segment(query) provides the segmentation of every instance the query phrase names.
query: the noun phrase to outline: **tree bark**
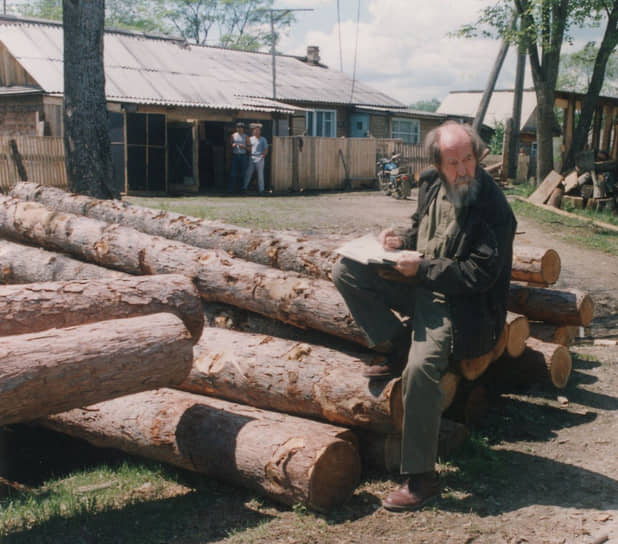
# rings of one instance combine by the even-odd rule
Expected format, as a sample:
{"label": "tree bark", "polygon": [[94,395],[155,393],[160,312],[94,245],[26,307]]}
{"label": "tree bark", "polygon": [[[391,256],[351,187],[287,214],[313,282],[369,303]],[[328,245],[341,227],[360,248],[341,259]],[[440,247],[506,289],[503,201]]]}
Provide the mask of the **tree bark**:
{"label": "tree bark", "polygon": [[88,197],[71,194],[56,188],[42,186],[32,183],[19,183],[11,192],[12,196],[20,199],[39,202],[49,208],[131,228],[147,234],[174,240],[205,249],[223,249],[238,258],[322,279],[330,279],[332,266],[339,257],[333,250],[339,245],[340,239],[312,239],[303,235],[276,231],[259,231],[225,224],[221,222],[195,218],[170,212],[145,208],[118,201],[103,201]]}
{"label": "tree bark", "polygon": [[513,261],[511,277],[513,281],[522,281],[549,284],[553,284],[558,280],[561,269],[561,263],[559,255],[555,250],[551,249],[526,246],[515,246],[513,252]]}
{"label": "tree bark", "polygon": [[320,511],[328,511],[348,498],[358,483],[360,475],[360,461],[353,432],[335,426],[179,391],[163,389],[120,398],[48,418],[42,422],[47,427],[85,440],[97,446],[118,448],[126,452],[168,463],[256,490],[277,501],[290,505],[300,503]]}
{"label": "tree bark", "polygon": [[[359,445],[362,463],[369,468],[382,472],[395,473],[400,472],[401,456],[401,434],[383,434],[372,432],[359,432]],[[438,458],[447,459],[462,446],[469,436],[469,431],[465,425],[442,417],[439,433],[438,444]]]}
{"label": "tree bark", "polygon": [[195,287],[187,277],[179,275],[163,275],[159,276],[116,278],[111,279],[37,283],[0,287],[0,336],[38,332],[52,328],[60,328],[113,319],[117,319],[170,311],[182,320],[196,343],[201,334],[204,321],[201,300]]}
{"label": "tree bark", "polygon": [[577,326],[558,326],[540,322],[530,322],[530,335],[535,338],[545,342],[569,346],[577,334]]}
{"label": "tree bark", "polygon": [[[51,209],[134,229],[140,232],[173,240],[204,249],[223,249],[238,258],[284,270],[295,271],[308,276],[323,279],[330,279],[333,264],[337,261],[338,255],[334,250],[344,242],[340,237],[315,238],[279,231],[259,231],[181,215],[170,212],[145,208],[119,201],[107,201],[68,193],[57,188],[47,187],[32,183],[18,183],[11,192],[12,197],[27,201],[37,202]],[[523,246],[517,246],[514,250],[514,268],[517,261],[518,252],[522,251],[522,261],[528,259],[529,250]]]}
{"label": "tree bark", "polygon": [[518,359],[512,359],[503,357],[494,363],[488,371],[486,378],[495,383],[512,387],[516,387],[537,384],[552,385],[558,388],[565,388],[573,366],[568,349],[564,346],[546,342],[530,337],[526,342],[526,350]]}
{"label": "tree bark", "polygon": [[557,325],[573,325],[586,326],[592,321],[594,310],[594,305],[589,295],[582,291],[574,289],[564,290],[529,287],[517,284],[511,283],[509,292],[508,309],[513,312],[525,315],[529,320],[546,322]]}
{"label": "tree bark", "polygon": [[63,113],[65,160],[69,187],[73,192],[86,194],[101,198],[112,198],[119,195],[119,191],[111,188],[112,172],[111,145],[108,129],[108,117],[105,92],[105,78],[103,60],[104,14],[104,2],[92,2],[84,0],[63,0],[64,72],[64,105]]}
{"label": "tree bark", "polygon": [[505,351],[509,356],[515,358],[520,356],[524,351],[526,346],[525,342],[530,335],[530,328],[528,319],[526,316],[507,311],[507,319],[506,325],[508,330]]}
{"label": "tree bark", "polygon": [[136,318],[115,320],[30,334],[0,338],[0,425],[24,421],[132,393],[180,383],[189,372],[192,362],[192,338],[178,317],[170,314],[155,314]]}
{"label": "tree bark", "polygon": [[193,368],[179,388],[186,391],[214,396],[270,410],[326,420],[336,424],[362,427],[382,432],[396,432],[401,430],[403,410],[400,378],[376,383],[362,376],[363,367],[376,358],[375,354],[351,355],[320,346],[262,335],[236,332],[207,327],[196,347]]}
{"label": "tree bark", "polygon": [[77,260],[57,252],[53,252],[0,239],[0,282],[12,284],[68,280],[80,280],[100,278],[125,278],[128,274]]}
{"label": "tree bark", "polygon": [[250,310],[304,328],[312,328],[365,345],[366,341],[350,314],[344,301],[331,282],[303,277],[295,273],[279,271],[266,266],[235,259],[220,251],[199,249],[182,243],[147,235],[134,230],[71,214],[57,214],[36,203],[20,201],[9,197],[0,197],[0,235],[38,244],[50,249],[59,249],[98,264],[136,274],[153,274],[180,273],[194,278],[201,295],[205,300],[222,302]]}

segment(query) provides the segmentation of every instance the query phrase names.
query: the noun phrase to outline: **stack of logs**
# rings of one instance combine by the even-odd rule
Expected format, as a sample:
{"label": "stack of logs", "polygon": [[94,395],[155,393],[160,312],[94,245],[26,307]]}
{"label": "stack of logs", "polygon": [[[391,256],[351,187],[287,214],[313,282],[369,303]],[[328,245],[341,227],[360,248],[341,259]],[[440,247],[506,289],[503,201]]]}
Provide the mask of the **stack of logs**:
{"label": "stack of logs", "polygon": [[[366,348],[365,341],[329,277],[340,239],[310,239],[289,233],[256,231],[110,201],[101,201],[27,183],[19,183],[8,197],[0,198],[0,278],[5,283],[55,282],[24,286],[8,286],[6,316],[16,316],[27,293],[51,300],[59,293],[108,292],[108,296],[87,303],[58,296],[53,312],[45,315],[36,305],[19,319],[23,327],[7,334],[35,333],[34,328],[67,327],[94,320],[101,326],[129,314],[156,337],[164,327],[146,320],[165,312],[168,319],[182,319],[190,342],[198,336],[189,370],[184,352],[162,355],[176,375],[166,383],[155,382],[149,365],[156,349],[145,347],[141,354],[141,388],[117,383],[97,399],[80,391],[100,390],[99,377],[79,383],[67,393],[72,403],[2,421],[5,407],[0,405],[0,424],[55,413],[41,420],[44,425],[106,447],[114,447],[245,485],[286,504],[300,503],[324,512],[348,498],[359,481],[362,459],[367,465],[392,471],[398,468],[402,412],[400,379],[376,383],[362,377],[362,366],[380,357]],[[510,286],[509,315],[504,334],[491,354],[464,362],[443,377],[444,409],[466,423],[472,419],[474,386],[490,373],[510,379],[542,381],[564,388],[572,367],[564,335],[567,327],[589,324],[593,305],[585,293],[547,288],[557,279],[561,263],[554,251],[517,247],[513,273],[515,282]],[[446,455],[467,436],[465,426],[442,419],[441,454]],[[202,300],[203,312],[198,318],[188,296],[170,292],[179,275],[191,278]],[[79,330],[73,340],[75,358],[89,364],[78,348],[96,358],[101,342]],[[133,366],[133,360],[119,352],[113,358],[120,367]],[[136,335],[128,320],[116,320],[129,339]],[[41,355],[34,356],[30,366],[42,366]],[[75,317],[80,306],[91,308],[81,313],[89,318]],[[93,402],[98,404],[62,413],[56,413]],[[123,346],[130,352],[134,343],[125,339]],[[65,370],[64,380],[73,380],[70,369]],[[56,340],[50,340],[48,351],[52,353]],[[141,305],[148,310],[127,310]],[[145,390],[171,386],[175,389]]]}
{"label": "stack of logs", "polygon": [[618,184],[616,178],[616,161],[594,162],[590,168],[584,170],[576,169],[564,176],[555,171],[551,172],[529,198],[535,204],[546,204],[558,208],[569,207],[573,209],[584,209],[598,211],[610,211],[615,215],[617,211],[616,200],[618,196]]}

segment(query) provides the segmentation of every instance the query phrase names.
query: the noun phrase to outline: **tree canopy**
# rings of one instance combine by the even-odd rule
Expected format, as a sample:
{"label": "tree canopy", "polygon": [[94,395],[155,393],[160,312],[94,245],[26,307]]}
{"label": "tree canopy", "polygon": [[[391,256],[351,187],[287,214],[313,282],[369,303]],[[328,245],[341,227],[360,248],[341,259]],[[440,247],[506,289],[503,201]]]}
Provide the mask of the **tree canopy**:
{"label": "tree canopy", "polygon": [[410,109],[423,111],[434,112],[437,110],[440,104],[440,100],[435,97],[429,100],[420,100],[409,105],[408,108]]}
{"label": "tree canopy", "polygon": [[[562,90],[581,93],[585,93],[589,87],[592,79],[595,61],[599,52],[599,48],[595,42],[588,42],[583,48],[572,53],[564,54],[561,57],[557,87]],[[608,96],[618,96],[618,52],[614,51],[610,56],[605,69],[605,80],[601,91],[601,95]]]}

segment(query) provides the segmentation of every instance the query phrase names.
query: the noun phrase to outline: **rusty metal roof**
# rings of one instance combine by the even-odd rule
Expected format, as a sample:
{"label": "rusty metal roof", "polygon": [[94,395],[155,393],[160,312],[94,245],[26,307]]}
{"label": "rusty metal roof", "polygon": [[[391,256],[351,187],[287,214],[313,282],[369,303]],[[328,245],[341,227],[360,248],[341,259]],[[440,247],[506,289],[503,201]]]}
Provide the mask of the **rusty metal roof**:
{"label": "rusty metal roof", "polygon": [[[352,79],[342,73],[305,62],[298,57],[278,55],[276,61],[277,101],[272,100],[272,62],[269,54],[195,45],[164,37],[154,37],[132,32],[107,30],[104,41],[104,58],[107,100],[210,108],[291,112],[297,108],[281,102],[342,105],[349,104],[398,108],[406,107],[402,103],[359,82],[355,83],[352,97]],[[63,29],[60,23],[11,17],[0,17],[0,41],[46,93],[63,93]]]}

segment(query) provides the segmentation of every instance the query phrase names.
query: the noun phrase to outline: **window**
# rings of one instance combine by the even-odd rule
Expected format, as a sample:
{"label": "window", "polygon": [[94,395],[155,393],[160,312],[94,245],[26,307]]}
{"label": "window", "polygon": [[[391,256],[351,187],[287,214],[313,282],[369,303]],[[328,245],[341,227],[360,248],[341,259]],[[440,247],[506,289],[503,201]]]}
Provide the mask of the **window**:
{"label": "window", "polygon": [[392,137],[402,139],[405,143],[416,144],[420,143],[420,121],[417,119],[403,119],[393,118],[392,123]]}
{"label": "window", "polygon": [[307,135],[313,136],[336,137],[336,110],[316,110],[314,111],[308,111],[306,119]]}

